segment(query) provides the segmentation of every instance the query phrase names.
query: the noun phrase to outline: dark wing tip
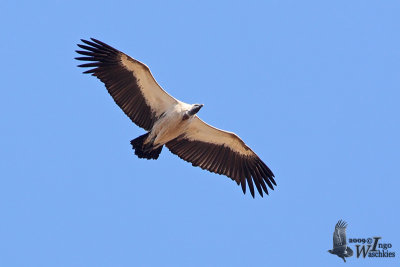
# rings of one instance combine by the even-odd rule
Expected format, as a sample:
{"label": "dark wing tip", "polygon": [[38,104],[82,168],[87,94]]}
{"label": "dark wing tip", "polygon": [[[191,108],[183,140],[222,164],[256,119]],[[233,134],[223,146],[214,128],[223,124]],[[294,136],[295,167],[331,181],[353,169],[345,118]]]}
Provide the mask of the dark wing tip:
{"label": "dark wing tip", "polygon": [[243,193],[244,194],[246,194],[246,180],[243,176],[241,179],[241,185]]}
{"label": "dark wing tip", "polygon": [[237,180],[242,187],[242,190],[245,195],[246,191],[246,181],[250,192],[253,198],[255,198],[255,191],[254,187],[256,188],[258,193],[263,198],[264,194],[269,195],[267,186],[273,190],[274,190],[273,184],[276,185],[275,181],[271,181],[271,177],[268,171],[268,167],[257,157],[247,157],[242,159],[240,166],[241,170],[238,177],[236,177]]}
{"label": "dark wing tip", "polygon": [[341,219],[340,219],[335,226],[335,228],[346,228],[347,227],[347,223]]}
{"label": "dark wing tip", "polygon": [[[277,186],[277,184],[275,180],[274,179],[275,176],[272,174],[269,178],[270,181],[276,186]],[[270,188],[273,190],[274,190],[274,188]]]}
{"label": "dark wing tip", "polygon": [[84,39],[80,39],[83,44],[78,44],[76,45],[83,50],[75,50],[76,54],[83,55],[85,56],[75,57],[76,60],[83,61],[89,63],[77,65],[78,67],[87,68],[92,68],[82,73],[93,73],[94,76],[99,70],[100,72],[100,67],[108,66],[113,65],[118,65],[118,55],[120,52],[114,48],[94,38],[89,38],[92,40],[90,41]]}
{"label": "dark wing tip", "polygon": [[107,48],[114,49],[114,48],[103,42],[98,40],[99,39],[91,38],[90,38],[92,41],[102,46]]}
{"label": "dark wing tip", "polygon": [[253,198],[254,198],[254,192],[255,194],[254,189],[253,182],[251,177],[247,178],[248,185],[250,190],[250,192]]}

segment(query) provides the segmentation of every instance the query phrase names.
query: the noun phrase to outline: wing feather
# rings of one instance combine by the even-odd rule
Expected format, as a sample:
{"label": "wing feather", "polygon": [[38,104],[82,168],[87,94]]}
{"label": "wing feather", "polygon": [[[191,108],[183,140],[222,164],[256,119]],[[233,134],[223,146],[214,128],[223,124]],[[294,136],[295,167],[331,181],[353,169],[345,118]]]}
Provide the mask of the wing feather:
{"label": "wing feather", "polygon": [[268,194],[267,186],[272,189],[276,184],[273,178],[274,174],[262,161],[236,134],[218,129],[207,124],[195,116],[184,133],[166,144],[170,151],[186,161],[191,162],[193,166],[198,166],[209,171],[227,176],[241,185],[244,193],[246,192],[246,182],[247,182],[250,192],[253,197],[255,192],[254,185],[261,196],[263,196],[263,191]]}
{"label": "wing feather", "polygon": [[77,60],[88,62],[80,65],[78,67],[91,68],[83,73],[90,73],[100,79],[105,85],[108,91],[116,103],[133,122],[146,130],[150,130],[157,119],[173,105],[179,102],[167,93],[159,86],[146,65],[130,57],[116,49],[98,40],[91,38],[91,41],[85,40],[80,40],[85,44],[77,44],[83,50],[75,51],[85,57],[76,57]]}
{"label": "wing feather", "polygon": [[333,236],[333,244],[334,248],[345,247],[346,247],[347,242],[346,239],[346,233],[347,223],[341,220],[339,220],[335,227],[335,230]]}
{"label": "wing feather", "polygon": [[254,170],[256,175],[255,176],[256,180],[255,184],[258,191],[261,196],[263,196],[263,193],[261,188],[261,184],[262,180],[263,180],[259,171],[257,167],[257,165],[256,163],[253,167]]}

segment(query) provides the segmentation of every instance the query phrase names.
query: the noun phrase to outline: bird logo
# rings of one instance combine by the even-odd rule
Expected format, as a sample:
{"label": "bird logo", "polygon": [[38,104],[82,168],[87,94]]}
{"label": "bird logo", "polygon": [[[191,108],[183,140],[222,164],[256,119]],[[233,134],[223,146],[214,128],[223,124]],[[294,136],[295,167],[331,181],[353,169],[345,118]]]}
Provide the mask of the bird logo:
{"label": "bird logo", "polygon": [[328,250],[329,253],[336,255],[341,258],[346,262],[346,257],[351,257],[353,254],[353,250],[349,247],[347,246],[346,237],[346,232],[347,224],[345,221],[339,220],[335,226],[335,229],[333,235],[333,248],[332,250]]}

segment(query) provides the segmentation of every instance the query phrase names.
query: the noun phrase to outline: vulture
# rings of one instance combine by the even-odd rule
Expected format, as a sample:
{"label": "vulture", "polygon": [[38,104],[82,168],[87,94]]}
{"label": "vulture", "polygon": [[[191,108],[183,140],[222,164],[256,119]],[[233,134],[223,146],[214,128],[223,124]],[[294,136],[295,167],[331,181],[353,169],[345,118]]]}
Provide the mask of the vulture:
{"label": "vulture", "polygon": [[264,192],[268,195],[268,187],[273,190],[276,185],[273,172],[267,166],[236,134],[216,128],[206,123],[196,115],[204,104],[188,104],[174,98],[161,88],[146,65],[130,57],[124,53],[92,37],[90,41],[81,39],[82,43],[77,45],[83,50],[75,50],[80,56],[74,59],[87,62],[77,67],[90,68],[83,72],[96,77],[104,83],[109,93],[115,102],[132,121],[148,132],[130,141],[132,147],[139,158],[156,160],[161,152],[164,145],[174,154],[184,160],[211,172],[227,176],[240,185],[244,194],[246,193],[246,182],[254,199],[254,185],[262,198]]}
{"label": "vulture", "polygon": [[339,220],[335,226],[335,229],[333,235],[333,248],[332,250],[328,250],[329,253],[336,255],[341,258],[346,262],[346,257],[351,257],[353,254],[353,250],[349,247],[347,245],[346,236],[346,232],[347,224],[345,221]]}

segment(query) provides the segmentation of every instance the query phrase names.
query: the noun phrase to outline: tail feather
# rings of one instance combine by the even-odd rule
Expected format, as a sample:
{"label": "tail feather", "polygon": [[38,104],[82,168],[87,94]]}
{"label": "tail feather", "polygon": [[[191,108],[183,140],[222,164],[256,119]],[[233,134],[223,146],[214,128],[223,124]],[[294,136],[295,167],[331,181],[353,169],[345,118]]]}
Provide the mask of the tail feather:
{"label": "tail feather", "polygon": [[139,158],[154,159],[154,160],[158,159],[160,152],[161,154],[162,148],[163,146],[153,149],[152,145],[148,144],[144,145],[144,142],[148,136],[148,133],[145,134],[140,136],[135,139],[131,140],[131,144],[133,148],[135,151],[135,156],[136,154]]}

